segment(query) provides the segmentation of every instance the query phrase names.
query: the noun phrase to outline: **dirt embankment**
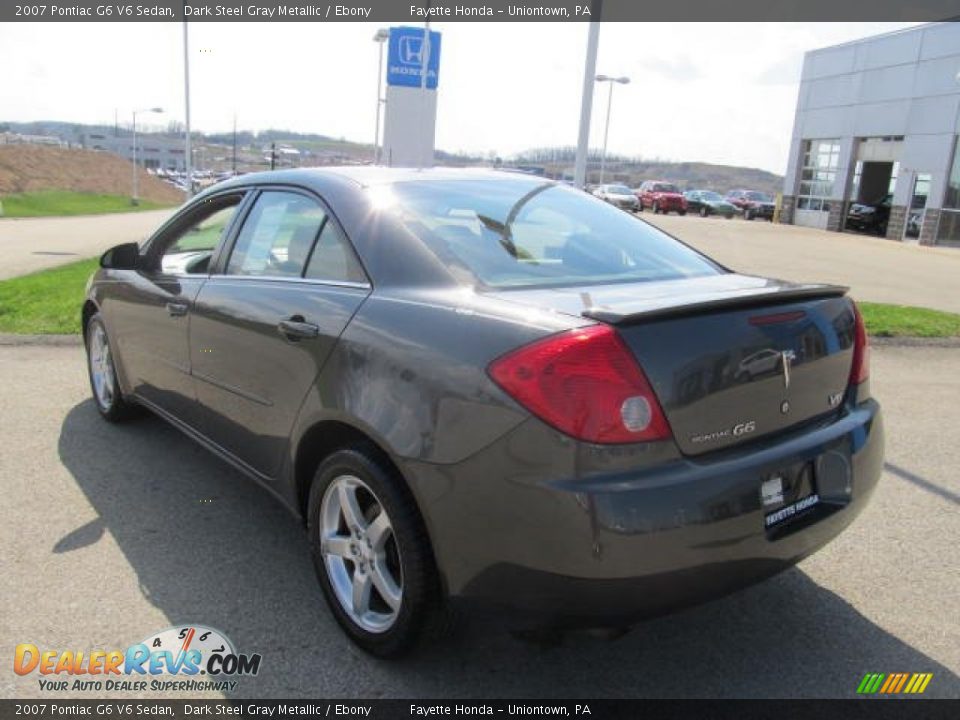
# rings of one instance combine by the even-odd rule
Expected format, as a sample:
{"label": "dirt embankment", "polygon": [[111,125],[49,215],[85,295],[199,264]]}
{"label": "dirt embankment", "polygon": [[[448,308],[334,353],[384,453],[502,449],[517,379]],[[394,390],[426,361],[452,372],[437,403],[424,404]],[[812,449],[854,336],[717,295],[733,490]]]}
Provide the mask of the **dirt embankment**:
{"label": "dirt embankment", "polygon": [[[132,180],[131,162],[107,152],[31,145],[0,145],[0,195],[45,190],[59,190],[120,195],[130,195]],[[183,202],[184,194],[176,188],[139,169],[139,196],[147,200],[175,204]]]}

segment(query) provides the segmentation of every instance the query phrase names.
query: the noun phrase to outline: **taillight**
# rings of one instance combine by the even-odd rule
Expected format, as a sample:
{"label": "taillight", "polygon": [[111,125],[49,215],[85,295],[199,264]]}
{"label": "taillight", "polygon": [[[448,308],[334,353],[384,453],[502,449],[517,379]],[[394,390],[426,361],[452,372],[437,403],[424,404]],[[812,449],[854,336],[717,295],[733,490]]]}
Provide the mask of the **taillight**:
{"label": "taillight", "polygon": [[860,384],[869,378],[869,366],[870,348],[864,322],[858,307],[853,302],[853,307],[855,319],[855,328],[853,361],[850,376],[850,384]]}
{"label": "taillight", "polygon": [[618,444],[668,439],[671,432],[659,403],[646,377],[629,350],[614,330],[606,325],[594,325],[554,335],[527,345],[498,358],[488,368],[489,376],[515,400],[539,418],[562,432],[580,440],[593,443]]}

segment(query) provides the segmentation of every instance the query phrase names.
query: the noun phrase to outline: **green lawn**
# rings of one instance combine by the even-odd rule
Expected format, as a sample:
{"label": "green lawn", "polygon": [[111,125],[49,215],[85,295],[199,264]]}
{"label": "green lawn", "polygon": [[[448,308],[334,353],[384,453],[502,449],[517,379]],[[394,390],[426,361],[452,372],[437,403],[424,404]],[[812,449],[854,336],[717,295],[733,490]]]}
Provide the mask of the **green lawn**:
{"label": "green lawn", "polygon": [[133,207],[128,196],[49,190],[0,196],[2,207],[2,217],[27,217],[66,216],[141,211],[172,207],[175,203],[158,203],[142,199],[139,205]]}
{"label": "green lawn", "polygon": [[80,316],[86,281],[99,265],[99,259],[95,258],[60,266],[28,275],[0,281],[0,332],[24,334],[74,334],[80,332]]}
{"label": "green lawn", "polygon": [[960,336],[960,315],[923,308],[864,302],[858,304],[863,316],[868,333],[872,336],[887,337],[905,336],[935,338]]}
{"label": "green lawn", "polygon": [[[86,281],[99,265],[96,258],[60,266],[21,277],[0,281],[0,332],[24,334],[71,334],[80,332],[80,312]],[[960,315],[921,308],[863,302],[859,304],[869,334],[873,336],[952,337],[960,336]]]}

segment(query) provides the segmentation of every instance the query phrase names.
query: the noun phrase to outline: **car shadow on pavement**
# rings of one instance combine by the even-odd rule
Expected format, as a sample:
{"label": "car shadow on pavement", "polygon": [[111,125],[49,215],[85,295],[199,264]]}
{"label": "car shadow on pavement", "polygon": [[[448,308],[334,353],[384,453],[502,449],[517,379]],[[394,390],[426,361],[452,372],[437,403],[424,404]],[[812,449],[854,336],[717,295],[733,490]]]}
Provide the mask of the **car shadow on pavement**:
{"label": "car shadow on pavement", "polygon": [[[747,590],[697,608],[644,623],[619,640],[606,641],[575,634],[556,645],[528,644],[473,620],[462,620],[451,635],[398,662],[376,661],[350,645],[326,608],[314,576],[301,524],[261,488],[162,421],[151,415],[122,426],[102,423],[91,400],[72,407],[63,422],[58,447],[61,460],[100,517],[55,541],[50,552],[65,553],[95,543],[108,531],[136,573],[142,594],[174,624],[199,623],[222,630],[240,651],[264,656],[259,676],[241,681],[235,697],[443,698],[526,697],[602,698],[609,697],[852,697],[865,672],[933,672],[926,696],[954,695],[960,682],[952,671],[876,625],[840,597],[795,568]],[[161,628],[143,627],[144,634]]]}

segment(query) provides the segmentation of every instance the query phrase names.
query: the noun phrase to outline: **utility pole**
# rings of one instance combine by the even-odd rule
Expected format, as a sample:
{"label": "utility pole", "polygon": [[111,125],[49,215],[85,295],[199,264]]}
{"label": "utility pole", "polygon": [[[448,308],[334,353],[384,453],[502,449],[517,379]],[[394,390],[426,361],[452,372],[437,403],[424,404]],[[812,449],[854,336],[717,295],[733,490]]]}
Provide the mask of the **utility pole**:
{"label": "utility pole", "polygon": [[270,167],[271,171],[275,169],[276,160],[275,143],[276,142],[272,142],[271,145]]}

